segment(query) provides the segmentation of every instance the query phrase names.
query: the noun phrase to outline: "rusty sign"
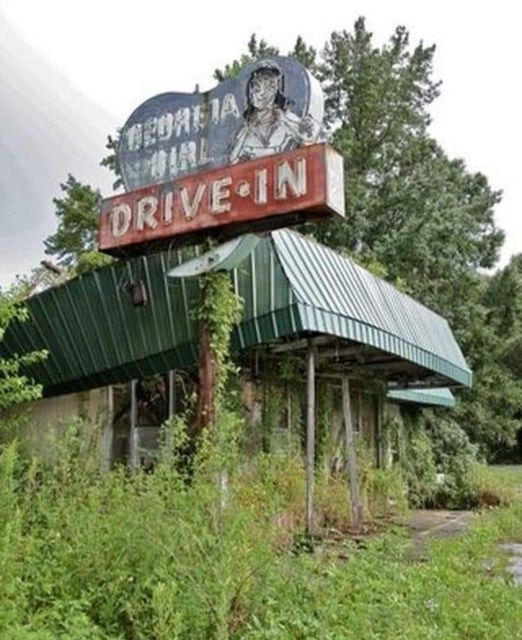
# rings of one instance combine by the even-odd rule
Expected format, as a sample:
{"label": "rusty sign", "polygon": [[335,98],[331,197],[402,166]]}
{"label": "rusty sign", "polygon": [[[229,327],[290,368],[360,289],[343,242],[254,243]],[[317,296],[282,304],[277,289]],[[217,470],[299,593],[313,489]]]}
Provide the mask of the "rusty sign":
{"label": "rusty sign", "polygon": [[229,237],[247,231],[264,230],[344,213],[343,158],[326,144],[320,143],[292,151],[268,156],[180,178],[158,185],[152,185],[107,199],[102,204],[99,241],[100,250],[112,254],[127,254],[143,250],[143,245],[192,240],[202,236]]}
{"label": "rusty sign", "polygon": [[317,80],[297,60],[287,57],[272,57],[262,59],[243,68],[236,78],[223,82],[207,93],[191,93],[168,92],[149,99],[134,111],[122,129],[118,149],[118,160],[126,190],[133,190],[215,168],[294,149],[304,145],[314,144],[321,140],[324,104],[322,90]]}

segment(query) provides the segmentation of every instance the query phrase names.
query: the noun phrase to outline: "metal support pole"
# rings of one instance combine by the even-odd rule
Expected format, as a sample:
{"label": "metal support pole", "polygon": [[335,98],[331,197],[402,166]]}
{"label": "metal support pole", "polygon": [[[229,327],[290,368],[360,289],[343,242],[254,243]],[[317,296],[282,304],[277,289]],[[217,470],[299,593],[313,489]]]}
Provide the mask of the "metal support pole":
{"label": "metal support pole", "polygon": [[132,380],[130,385],[131,397],[130,425],[129,438],[129,451],[128,466],[132,469],[136,469],[138,466],[138,435],[137,420],[138,416],[137,405],[137,397],[136,393],[137,387],[137,380]]}
{"label": "metal support pole", "polygon": [[357,464],[357,458],[355,446],[351,410],[349,381],[348,376],[344,374],[342,380],[342,394],[343,414],[345,429],[345,439],[347,455],[348,472],[351,495],[352,521],[353,527],[356,532],[362,531],[362,508],[359,490]]}
{"label": "metal support pole", "polygon": [[309,536],[313,534],[313,519],[314,469],[315,447],[315,350],[311,342],[309,342],[307,357],[307,411],[306,464],[306,532]]}

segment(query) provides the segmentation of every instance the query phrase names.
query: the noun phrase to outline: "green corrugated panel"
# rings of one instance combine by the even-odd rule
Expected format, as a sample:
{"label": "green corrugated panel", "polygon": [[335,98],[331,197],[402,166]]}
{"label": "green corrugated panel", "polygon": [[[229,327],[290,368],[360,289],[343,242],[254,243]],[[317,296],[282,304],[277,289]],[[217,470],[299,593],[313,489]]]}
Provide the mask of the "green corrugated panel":
{"label": "green corrugated panel", "polygon": [[[49,290],[28,300],[30,319],[27,323],[12,323],[0,347],[0,356],[44,347],[51,353],[46,361],[35,365],[27,372],[43,385],[47,395],[63,393],[166,371],[171,368],[190,366],[196,362],[197,329],[193,319],[199,295],[198,278],[168,279],[166,273],[199,252],[195,250],[157,254],[116,263]],[[421,365],[462,384],[471,384],[471,374],[445,320],[335,252],[294,232],[283,230],[266,235],[231,275],[235,289],[244,301],[244,318],[233,334],[233,346],[241,349],[309,331],[328,334],[362,342]],[[146,283],[149,297],[148,306],[133,307],[128,290],[129,284],[141,280]]]}
{"label": "green corrugated panel", "polygon": [[277,254],[297,300],[305,330],[330,334],[333,317],[337,319],[339,330],[333,334],[370,345],[416,363],[464,385],[471,386],[471,373],[445,319],[331,249],[299,234],[285,229],[271,233]]}
{"label": "green corrugated panel", "polygon": [[390,401],[403,402],[436,406],[455,407],[455,398],[450,390],[446,388],[438,389],[409,389],[393,390],[388,392],[387,397]]}
{"label": "green corrugated panel", "polygon": [[[193,250],[150,255],[120,262],[75,279],[33,297],[27,301],[30,317],[27,323],[13,323],[0,346],[0,354],[7,355],[46,347],[50,357],[28,369],[28,374],[44,385],[46,395],[65,393],[167,371],[172,368],[192,366],[197,358],[195,311],[199,296],[199,284],[196,278],[168,279],[165,273],[195,254]],[[233,342],[237,348],[245,348],[301,330],[292,293],[268,238],[264,238],[232,275],[238,293],[245,300],[243,321],[234,333]],[[141,280],[146,283],[149,300],[147,306],[133,307],[128,289],[129,284]]]}

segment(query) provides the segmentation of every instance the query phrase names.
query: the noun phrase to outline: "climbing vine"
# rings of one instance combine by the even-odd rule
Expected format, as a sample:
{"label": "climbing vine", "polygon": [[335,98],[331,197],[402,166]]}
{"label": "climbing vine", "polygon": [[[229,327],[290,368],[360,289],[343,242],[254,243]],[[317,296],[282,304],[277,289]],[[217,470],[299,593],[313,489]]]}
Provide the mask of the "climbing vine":
{"label": "climbing vine", "polygon": [[234,368],[230,353],[231,335],[234,325],[240,321],[243,305],[243,301],[234,291],[231,280],[228,274],[224,272],[208,272],[201,277],[201,298],[197,313],[197,319],[206,329],[209,335],[210,345],[214,362],[215,372],[215,392],[216,406],[222,401],[227,381]]}

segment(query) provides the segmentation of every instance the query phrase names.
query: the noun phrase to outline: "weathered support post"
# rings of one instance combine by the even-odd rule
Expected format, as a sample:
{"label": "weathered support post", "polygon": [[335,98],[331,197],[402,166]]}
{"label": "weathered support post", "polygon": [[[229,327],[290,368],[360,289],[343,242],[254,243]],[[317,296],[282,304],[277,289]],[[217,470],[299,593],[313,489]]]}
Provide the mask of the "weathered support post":
{"label": "weathered support post", "polygon": [[377,396],[377,419],[376,423],[377,431],[377,466],[380,468],[385,468],[386,465],[385,460],[386,452],[386,448],[385,435],[383,431],[383,403],[381,395]]}
{"label": "weathered support post", "polygon": [[[169,370],[167,380],[167,420],[172,421],[175,415],[176,405],[175,370]],[[163,453],[165,461],[172,463],[174,459],[174,435],[171,423],[165,434],[164,449]]]}
{"label": "weathered support post", "polygon": [[315,406],[316,402],[315,395],[315,348],[310,340],[308,347],[307,358],[307,402],[306,461],[306,532],[309,536],[313,534],[313,524],[314,510],[313,506],[314,486],[314,470],[315,448]]}
{"label": "weathered support post", "polygon": [[345,430],[345,438],[347,457],[348,472],[351,495],[352,520],[354,531],[359,532],[362,528],[362,507],[360,498],[358,478],[357,461],[351,412],[350,393],[349,380],[347,374],[343,374],[342,381],[342,393],[343,415]]}
{"label": "weathered support post", "polygon": [[131,381],[130,389],[131,393],[130,427],[129,436],[129,450],[128,465],[130,469],[136,469],[138,466],[138,430],[137,421],[138,417],[137,394],[137,380],[135,379]]}
{"label": "weathered support post", "polygon": [[174,417],[175,413],[176,401],[175,376],[175,370],[169,370],[168,375],[168,419],[170,420]]}
{"label": "weathered support post", "polygon": [[112,463],[113,433],[114,409],[114,388],[110,384],[107,388],[106,409],[102,439],[102,446],[103,460],[102,465],[104,473],[110,471]]}
{"label": "weathered support post", "polygon": [[214,424],[215,418],[215,390],[216,382],[215,357],[212,350],[209,331],[208,327],[204,324],[200,327],[199,342],[199,385],[197,433]]}
{"label": "weathered support post", "polygon": [[357,394],[357,431],[360,437],[362,437],[363,431],[363,412],[362,393],[360,390]]}

